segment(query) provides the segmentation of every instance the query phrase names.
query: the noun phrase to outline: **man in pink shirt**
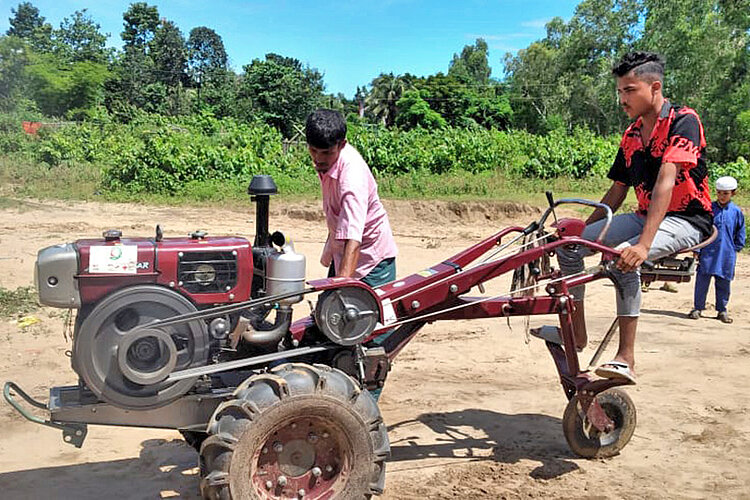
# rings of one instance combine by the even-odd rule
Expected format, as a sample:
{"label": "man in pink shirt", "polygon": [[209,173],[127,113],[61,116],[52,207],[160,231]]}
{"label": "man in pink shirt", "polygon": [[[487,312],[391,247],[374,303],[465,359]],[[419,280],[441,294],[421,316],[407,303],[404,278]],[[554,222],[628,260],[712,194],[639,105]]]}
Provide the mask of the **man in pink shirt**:
{"label": "man in pink shirt", "polygon": [[328,229],[328,235],[320,262],[329,269],[329,277],[354,277],[373,287],[379,286],[394,280],[396,276],[395,258],[397,250],[386,212],[379,198],[375,180],[367,164],[355,148],[346,142],[346,124],[341,114],[333,110],[319,109],[309,115],[306,122],[306,139],[309,151],[321,184],[324,211]]}

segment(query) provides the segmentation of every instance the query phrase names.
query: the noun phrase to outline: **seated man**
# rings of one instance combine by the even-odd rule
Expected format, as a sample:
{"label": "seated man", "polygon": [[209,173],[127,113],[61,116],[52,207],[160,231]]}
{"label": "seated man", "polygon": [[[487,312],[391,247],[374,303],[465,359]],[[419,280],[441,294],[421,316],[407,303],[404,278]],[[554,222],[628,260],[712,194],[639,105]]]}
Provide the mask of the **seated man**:
{"label": "seated man", "polygon": [[[614,360],[597,368],[597,375],[608,378],[626,378],[635,384],[634,359],[634,346],[641,299],[639,267],[646,260],[653,260],[694,245],[710,235],[712,228],[711,204],[704,155],[706,145],[701,121],[694,110],[669,103],[662,95],[664,61],[654,53],[635,52],[627,54],[613,69],[620,103],[629,117],[636,120],[624,133],[617,156],[608,176],[614,182],[601,200],[615,212],[622,204],[632,185],[639,203],[637,212],[615,216],[602,244],[623,250],[614,272],[618,287],[616,298],[620,337],[618,350]],[[558,253],[561,270],[567,275],[584,270],[583,257],[588,254],[587,248],[562,248]],[[570,291],[576,300],[576,309],[572,317],[578,349],[585,346],[587,339],[583,302],[583,286]],[[603,211],[598,209],[588,218],[583,238],[591,240],[595,239],[605,223]]]}

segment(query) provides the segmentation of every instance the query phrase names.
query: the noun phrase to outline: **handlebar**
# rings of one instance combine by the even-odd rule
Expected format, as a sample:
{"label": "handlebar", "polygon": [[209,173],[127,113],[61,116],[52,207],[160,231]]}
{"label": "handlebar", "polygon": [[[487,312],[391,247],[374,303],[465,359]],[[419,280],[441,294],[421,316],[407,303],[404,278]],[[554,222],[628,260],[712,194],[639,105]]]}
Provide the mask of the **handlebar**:
{"label": "handlebar", "polygon": [[597,243],[601,243],[611,224],[613,216],[611,208],[607,205],[603,203],[584,199],[571,198],[567,199],[562,199],[552,202],[551,194],[547,194],[550,206],[544,213],[538,222],[539,227],[543,227],[546,220],[556,207],[563,204],[576,204],[594,207],[603,209],[605,212],[606,222],[595,241]]}

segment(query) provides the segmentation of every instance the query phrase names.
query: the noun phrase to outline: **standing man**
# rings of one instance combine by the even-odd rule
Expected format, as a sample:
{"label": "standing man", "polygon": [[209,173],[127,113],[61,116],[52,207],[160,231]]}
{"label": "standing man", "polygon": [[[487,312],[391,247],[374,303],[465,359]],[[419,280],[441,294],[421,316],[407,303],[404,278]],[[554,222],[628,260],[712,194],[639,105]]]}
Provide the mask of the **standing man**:
{"label": "standing man", "polygon": [[[613,183],[601,201],[615,212],[623,203],[630,187],[634,188],[638,203],[637,212],[615,215],[603,244],[622,250],[613,274],[618,286],[616,298],[620,337],[618,350],[614,360],[597,367],[596,374],[606,378],[624,378],[635,384],[634,359],[634,346],[641,301],[640,266],[645,260],[653,260],[694,245],[709,236],[712,230],[712,219],[707,170],[704,156],[706,145],[702,123],[694,110],[667,102],[662,93],[664,62],[657,54],[645,52],[628,53],[613,69],[620,103],[627,116],[635,120],[624,133],[615,161],[608,175]],[[577,347],[582,348],[587,340],[583,302],[583,287],[570,291],[576,300],[573,321]],[[588,254],[583,248],[566,248],[557,253],[564,275],[584,270],[583,257]],[[594,240],[605,223],[603,211],[597,209],[588,219],[582,238]]]}
{"label": "standing man", "polygon": [[309,115],[306,122],[306,138],[308,149],[321,184],[324,211],[328,229],[328,234],[320,262],[329,269],[329,277],[353,277],[361,280],[373,288],[394,280],[396,276],[395,258],[397,251],[387,214],[378,196],[377,185],[367,164],[355,148],[346,142],[346,122],[339,112],[320,108]]}

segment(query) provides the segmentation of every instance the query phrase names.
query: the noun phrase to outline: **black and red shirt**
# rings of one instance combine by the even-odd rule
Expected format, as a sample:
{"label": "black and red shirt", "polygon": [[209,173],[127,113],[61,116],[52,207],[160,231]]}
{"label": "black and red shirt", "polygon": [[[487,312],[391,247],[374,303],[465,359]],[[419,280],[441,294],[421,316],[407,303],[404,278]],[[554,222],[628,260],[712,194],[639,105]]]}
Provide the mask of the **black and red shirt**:
{"label": "black and red shirt", "polygon": [[622,138],[617,156],[607,176],[614,181],[634,187],[638,202],[638,212],[645,216],[649,208],[653,191],[662,163],[675,163],[678,168],[671,199],[666,214],[684,218],[700,229],[704,236],[710,235],[712,230],[712,212],[705,152],[706,143],[702,124],[696,112],[688,107],[673,105],[665,101],[646,147],[641,135],[642,121],[640,117],[628,127]]}

